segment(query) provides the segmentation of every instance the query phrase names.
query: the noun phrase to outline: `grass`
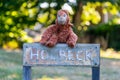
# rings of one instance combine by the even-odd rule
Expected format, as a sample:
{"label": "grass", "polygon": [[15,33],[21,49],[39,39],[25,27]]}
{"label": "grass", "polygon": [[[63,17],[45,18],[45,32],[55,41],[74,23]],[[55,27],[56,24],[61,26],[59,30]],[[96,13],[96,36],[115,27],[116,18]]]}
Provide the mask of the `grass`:
{"label": "grass", "polygon": [[[81,67],[33,67],[32,70],[32,80],[91,80],[91,68]],[[22,80],[22,52],[11,52],[11,51],[9,52],[4,50],[0,50],[0,80]],[[102,58],[101,59],[100,79],[101,78],[100,80],[119,80],[120,71],[119,67],[120,69],[120,59]]]}
{"label": "grass", "polygon": [[110,48],[109,49],[103,50],[100,51],[101,57],[108,58],[112,58],[110,59],[114,58],[112,59],[116,58],[114,59],[120,59],[120,51],[115,51],[114,49]]}
{"label": "grass", "polygon": [[21,72],[22,68],[21,65],[22,63],[21,59],[22,61],[21,54],[13,52],[7,52],[3,50],[0,50],[0,80],[22,80],[22,75],[21,77],[22,71]]}

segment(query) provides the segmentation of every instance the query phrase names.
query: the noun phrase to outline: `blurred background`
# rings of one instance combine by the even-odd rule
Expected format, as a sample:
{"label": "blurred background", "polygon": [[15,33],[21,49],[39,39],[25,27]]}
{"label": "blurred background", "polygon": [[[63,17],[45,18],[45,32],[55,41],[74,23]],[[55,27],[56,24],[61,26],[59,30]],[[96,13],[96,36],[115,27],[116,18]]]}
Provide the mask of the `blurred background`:
{"label": "blurred background", "polygon": [[[22,53],[22,47],[23,43],[29,43],[38,42],[40,41],[42,32],[50,25],[55,23],[56,15],[57,11],[61,9],[64,9],[69,11],[71,21],[74,25],[73,29],[76,34],[78,35],[79,39],[78,38],[78,43],[97,43],[101,45],[101,55],[103,63],[103,67],[107,67],[105,68],[104,68],[102,73],[103,73],[102,77],[104,77],[100,80],[119,80],[118,76],[116,75],[120,75],[120,70],[116,70],[120,67],[120,35],[120,9],[119,4],[120,6],[120,0],[0,0],[0,80],[21,80],[21,74],[22,74],[20,65],[22,64],[22,57],[21,59],[22,54],[15,54],[18,53]],[[38,77],[42,77],[40,78],[36,78],[33,80],[76,80],[80,79],[85,80],[90,80],[88,79],[90,78],[89,73],[78,74],[83,76],[84,77],[74,78],[75,76],[71,78],[70,79],[65,77],[59,78],[56,77],[53,79],[43,75],[48,73],[43,72],[43,74],[38,72],[37,71],[39,69],[36,69],[36,73],[34,74],[39,74],[42,76],[35,76]],[[109,65],[114,66],[112,67],[117,69],[113,70],[113,72],[108,72],[111,68]],[[59,69],[61,69],[56,76],[58,75],[58,77],[62,75],[59,75],[59,72],[62,72],[62,68]],[[55,76],[55,68],[52,75],[48,75],[53,77],[54,74]],[[76,71],[74,69],[72,73],[77,75],[75,72],[78,70],[76,68]],[[48,72],[52,73],[50,69],[48,67]],[[11,67],[8,66],[10,65],[14,68],[11,71]],[[68,71],[68,73],[70,68],[64,68]],[[114,74],[114,75],[109,78],[108,77],[108,76]],[[70,76],[70,74],[69,74],[65,76]],[[107,68],[107,72],[106,71]]]}

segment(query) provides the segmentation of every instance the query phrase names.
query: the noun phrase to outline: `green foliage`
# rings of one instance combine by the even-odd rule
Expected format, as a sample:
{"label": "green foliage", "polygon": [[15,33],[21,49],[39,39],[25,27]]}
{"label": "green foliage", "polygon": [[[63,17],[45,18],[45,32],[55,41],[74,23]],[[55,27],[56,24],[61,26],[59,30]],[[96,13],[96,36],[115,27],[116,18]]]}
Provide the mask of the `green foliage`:
{"label": "green foliage", "polygon": [[[113,2],[113,0],[76,0],[76,3],[69,2],[69,0],[32,0],[34,1],[28,0],[7,0],[1,0],[0,5],[0,42],[0,46],[7,48],[12,47],[13,49],[17,48],[22,45],[23,42],[32,42],[32,40],[27,34],[24,30],[27,28],[33,29],[33,25],[34,26],[36,22],[38,22],[44,26],[46,27],[47,26],[51,24],[55,23],[56,15],[57,11],[66,3],[68,4],[71,9],[72,14],[70,16],[71,19],[74,24],[75,24],[74,19],[76,15],[76,13],[78,13],[81,15],[76,18],[81,21],[77,23],[80,23],[79,27],[75,25],[74,31],[80,35],[82,29],[86,31],[88,27],[87,26],[92,24],[96,24],[100,23],[101,19],[101,17],[100,13],[96,10],[98,8],[96,7],[102,6],[103,8],[102,12],[105,14],[106,12],[110,12],[111,14],[115,15],[118,13],[118,9],[117,9],[119,2],[119,0],[115,0],[114,2],[117,2],[117,8],[116,6],[111,4],[110,2]],[[80,3],[82,3],[82,6],[81,10],[82,14],[79,13],[81,12],[78,12],[79,4]],[[113,20],[113,23],[115,23],[119,20],[117,19]],[[111,1],[109,2],[104,2],[106,1]],[[68,9],[68,8],[69,7],[65,8]],[[13,43],[14,45],[14,46],[12,45]],[[102,2],[104,3],[99,3]],[[83,13],[82,11],[83,8]]]}
{"label": "green foliage", "polygon": [[39,2],[35,0],[35,1],[19,0],[15,1],[17,0],[9,0],[11,1],[6,0],[2,0],[0,4],[0,38],[1,36],[0,41],[0,46],[3,46],[3,44],[9,44],[10,41],[12,41],[17,45],[12,48],[16,48],[20,46],[18,45],[22,43],[20,42],[30,42],[29,38],[28,38],[24,40],[25,39],[22,39],[26,37],[26,33],[24,31],[25,28],[32,28],[32,27],[35,23],[37,21],[36,16],[37,18],[36,14],[38,13],[37,2]]}
{"label": "green foliage", "polygon": [[111,47],[117,50],[120,50],[120,35],[119,37],[120,31],[120,25],[112,25],[113,28],[112,29],[110,34],[109,43],[109,47]]}
{"label": "green foliage", "polygon": [[[103,14],[110,13],[112,15],[117,15],[119,11],[118,12],[117,6],[113,4],[110,2],[102,2],[104,3],[96,2],[92,3],[94,2],[87,2],[86,5],[83,6],[83,12],[82,10],[81,21],[82,19],[81,24],[82,26],[87,25],[96,24],[100,23],[100,22],[102,18],[101,14]],[[101,13],[100,12],[101,10]]]}
{"label": "green foliage", "polygon": [[[22,43],[25,42],[32,42],[32,39],[28,36],[27,35],[25,31],[23,31],[27,28],[28,28],[32,29],[36,22],[38,22],[46,26],[49,25],[54,22],[56,15],[56,10],[60,9],[61,7],[67,0],[58,0],[60,1],[56,0],[43,0],[45,1],[41,0],[42,1],[36,0],[32,1],[28,0],[9,0],[11,1],[6,0],[2,0],[0,3],[0,38],[1,36],[0,41],[0,46],[3,46],[3,48],[7,48],[12,47],[14,49],[19,47],[20,45],[22,48]],[[48,7],[44,8],[43,9],[40,5],[45,2],[48,3]],[[52,7],[51,4],[52,3],[59,5],[53,8],[54,4]],[[14,45],[14,46],[12,45],[13,43]]]}
{"label": "green foliage", "polygon": [[108,42],[108,47],[113,48],[117,50],[120,50],[120,35],[119,37],[120,31],[120,25],[116,25],[115,23],[115,25],[105,24],[99,24],[101,25],[93,26],[89,27],[87,31],[86,30],[86,34],[91,35],[93,35],[99,37],[104,37]]}
{"label": "green foliage", "polygon": [[82,23],[80,24],[85,25],[90,25],[90,21],[92,24],[98,24],[100,22],[101,18],[99,12],[97,11],[96,10],[97,7],[101,6],[101,3],[100,2],[92,3],[88,2],[87,4],[83,6],[83,11],[81,17]]}
{"label": "green foliage", "polygon": [[93,34],[97,36],[106,36],[108,32],[109,33],[110,33],[112,29],[112,26],[108,24],[99,24],[101,25],[93,26],[89,26],[88,30],[86,32],[89,34]]}

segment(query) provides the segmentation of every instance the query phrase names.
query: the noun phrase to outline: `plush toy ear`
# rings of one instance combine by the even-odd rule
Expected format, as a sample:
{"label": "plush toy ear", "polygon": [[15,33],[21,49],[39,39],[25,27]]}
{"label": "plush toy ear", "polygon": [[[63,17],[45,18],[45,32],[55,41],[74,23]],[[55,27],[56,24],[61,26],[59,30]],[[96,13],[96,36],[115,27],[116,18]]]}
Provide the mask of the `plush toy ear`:
{"label": "plush toy ear", "polygon": [[66,25],[69,26],[73,27],[73,24],[71,23],[70,22],[69,12],[67,10],[63,10],[67,15],[67,21]]}
{"label": "plush toy ear", "polygon": [[66,10],[63,11],[67,14],[67,21],[66,25],[69,26],[73,27],[73,24],[71,23],[70,22],[69,12]]}
{"label": "plush toy ear", "polygon": [[58,26],[59,26],[58,21],[56,18],[55,24]]}

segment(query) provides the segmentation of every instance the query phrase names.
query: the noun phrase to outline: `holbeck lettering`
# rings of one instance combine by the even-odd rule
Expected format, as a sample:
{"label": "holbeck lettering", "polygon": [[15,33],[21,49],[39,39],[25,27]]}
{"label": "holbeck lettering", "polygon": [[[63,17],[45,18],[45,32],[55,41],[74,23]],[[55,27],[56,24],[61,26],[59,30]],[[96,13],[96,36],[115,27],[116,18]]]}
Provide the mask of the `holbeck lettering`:
{"label": "holbeck lettering", "polygon": [[[99,53],[97,52],[98,50],[96,46],[92,47],[94,46],[86,46],[86,47],[84,46],[82,47],[78,45],[78,46],[72,49],[63,45],[61,44],[53,48],[48,48],[44,46],[40,45],[37,45],[37,46],[33,44],[31,45],[33,46],[30,46],[26,44],[24,48],[24,56],[23,65],[67,65],[65,64],[70,65],[86,65],[91,66],[89,65],[94,65],[94,63],[94,62],[98,62],[96,63],[95,64],[98,65],[99,65]],[[61,47],[60,49],[61,45],[63,46],[62,50]],[[80,47],[79,49],[77,48]]]}

